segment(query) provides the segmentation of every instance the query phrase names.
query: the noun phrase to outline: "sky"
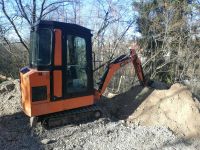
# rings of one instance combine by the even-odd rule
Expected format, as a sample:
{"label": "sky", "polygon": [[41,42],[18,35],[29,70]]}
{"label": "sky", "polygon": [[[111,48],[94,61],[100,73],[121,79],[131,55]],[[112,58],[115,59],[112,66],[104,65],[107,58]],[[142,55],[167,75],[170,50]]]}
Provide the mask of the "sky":
{"label": "sky", "polygon": [[[112,4],[114,11],[112,12],[117,14],[115,15],[121,15],[121,20],[125,22],[118,25],[120,26],[119,30],[124,30],[125,27],[127,27],[127,22],[133,21],[135,17],[136,18],[137,14],[132,8],[132,1],[134,0],[99,0],[99,2],[96,0],[80,0],[81,4],[80,6],[80,10],[76,9],[78,10],[78,14],[80,17],[80,21],[76,23],[79,24],[88,28],[94,31],[98,30],[99,25],[102,23],[102,18],[104,17],[105,13],[103,10],[103,8],[107,9],[108,7],[109,2],[110,2],[114,3]],[[19,15],[19,17],[13,17],[17,26],[17,28],[22,35],[24,39],[30,38],[29,37],[30,27],[25,20],[21,20]],[[46,17],[46,19],[62,21],[67,21],[63,19],[64,17],[69,16],[67,17],[73,16],[72,6],[66,5],[68,6],[61,7],[64,11],[66,13],[62,13],[59,15],[53,15],[53,12],[52,15],[54,17]],[[15,5],[14,0],[7,0],[6,3],[6,9],[10,16],[14,16],[14,15],[18,14],[16,10],[17,10],[16,3]],[[135,31],[136,26],[135,22],[126,35],[130,37],[134,35],[139,36],[139,33]],[[18,37],[17,39],[14,30],[10,30],[7,34],[10,39],[18,40]],[[24,5],[27,10],[29,9],[31,2],[31,0],[24,0]],[[6,19],[2,18],[3,14],[4,13],[0,12],[0,21],[6,23],[6,25],[8,24]],[[97,14],[97,9],[98,7],[101,11]],[[111,31],[114,25],[107,29]],[[41,1],[37,0],[38,4],[42,2]],[[53,0],[48,0],[48,2],[53,2]],[[6,28],[10,29],[10,26],[6,26]],[[30,12],[27,11],[27,12],[30,16]],[[119,13],[119,7],[121,11]],[[116,8],[116,13],[115,11]]]}
{"label": "sky", "polygon": [[[116,9],[120,7],[122,8],[122,11],[117,13],[120,13],[122,16],[122,20],[125,22],[123,27],[123,24],[121,28],[126,27],[126,22],[131,22],[133,20],[137,21],[133,18],[136,18],[138,16],[137,12],[133,10],[132,4],[133,0],[115,0],[117,4],[115,7],[117,7]],[[94,30],[93,23],[92,24],[93,19],[91,18],[96,18],[95,10],[96,12],[96,7],[102,7],[94,0],[87,0],[83,2],[83,7],[84,7],[81,13],[82,13],[84,17],[85,15],[85,19],[83,20],[90,20],[82,25],[88,26],[87,27]],[[135,31],[136,25],[136,23],[134,23],[132,27],[129,29],[128,34],[130,35],[135,34],[137,37],[139,34],[139,33]],[[106,1],[105,3],[103,4],[105,8],[107,5]],[[106,0],[99,0],[101,1],[105,1]],[[87,13],[89,12],[94,12],[92,13]]]}
{"label": "sky", "polygon": [[[121,15],[121,21],[122,21],[119,25],[117,24],[113,24],[107,29],[111,31],[117,27],[115,26],[119,26],[119,30],[123,31],[127,26],[128,22],[132,21],[136,21],[137,15],[138,17],[137,11],[134,11],[132,5],[133,2],[139,0],[76,0],[81,2],[80,9],[77,14],[80,16],[80,20],[76,23],[79,24],[90,29],[94,32],[97,31],[102,22],[103,16],[104,18],[105,13],[102,8],[107,8],[109,4],[109,2],[112,2],[113,13],[118,14],[116,15]],[[9,15],[14,21],[17,26],[17,28],[22,35],[24,39],[29,39],[30,27],[25,20],[20,20],[21,17],[17,11],[17,7],[15,1],[16,0],[5,0],[6,9]],[[68,19],[69,20],[62,19],[66,17],[73,17],[73,9],[72,5],[66,5],[68,6],[61,7],[64,11],[58,15],[59,14],[51,13],[51,17],[46,17],[46,19],[53,20],[68,22],[72,22]],[[5,18],[0,8],[0,19],[1,25],[5,27],[7,29],[9,29],[9,32],[6,32],[7,37],[8,37],[17,41],[18,39],[14,31],[10,30],[11,26]],[[138,37],[142,36],[136,30],[136,23],[134,22],[132,26],[128,31],[126,37],[130,38],[134,36]],[[27,10],[31,9],[31,4],[32,0],[22,0],[28,15],[30,16],[32,14]],[[36,0],[36,1],[38,5],[37,9],[39,10],[42,1],[40,0]],[[197,19],[199,22],[200,15],[195,15],[196,18],[194,18],[195,22]],[[47,4],[51,2],[57,1],[59,0],[47,0]],[[193,12],[200,12],[197,10],[193,10]],[[98,9],[102,11],[97,12]],[[17,17],[15,16],[18,15]]]}

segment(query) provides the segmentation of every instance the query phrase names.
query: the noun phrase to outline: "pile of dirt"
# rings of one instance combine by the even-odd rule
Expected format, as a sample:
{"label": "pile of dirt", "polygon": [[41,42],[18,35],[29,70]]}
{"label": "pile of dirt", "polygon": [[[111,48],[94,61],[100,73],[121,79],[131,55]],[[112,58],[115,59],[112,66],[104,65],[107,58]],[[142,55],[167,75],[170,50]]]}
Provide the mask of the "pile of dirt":
{"label": "pile of dirt", "polygon": [[135,85],[127,91],[123,93],[117,95],[117,94],[107,92],[104,96],[100,102],[100,104],[111,116],[112,117],[114,117],[114,119],[122,119],[122,120],[126,119],[131,115],[133,114],[135,110],[139,107],[142,102],[145,101],[148,96],[156,89],[168,89],[169,87],[170,86],[166,84],[158,81],[154,81],[150,86],[154,88],[146,87],[144,87],[138,84]]}
{"label": "pile of dirt", "polygon": [[182,135],[186,137],[195,137],[200,135],[200,104],[198,100],[194,98],[193,98],[192,94],[188,89],[187,87],[177,83],[177,84],[172,85],[170,89],[166,90],[154,90],[143,102],[133,113],[129,115],[128,119],[128,122],[132,122],[137,123],[143,125],[156,125],[165,126],[167,127],[174,132],[179,135]]}

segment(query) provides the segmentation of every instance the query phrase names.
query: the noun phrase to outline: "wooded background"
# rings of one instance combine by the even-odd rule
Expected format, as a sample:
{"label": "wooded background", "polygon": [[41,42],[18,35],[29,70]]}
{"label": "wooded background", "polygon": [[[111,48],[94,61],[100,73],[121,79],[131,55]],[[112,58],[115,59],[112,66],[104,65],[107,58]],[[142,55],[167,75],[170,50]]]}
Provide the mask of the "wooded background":
{"label": "wooded background", "polygon": [[[171,84],[175,82],[181,82],[186,80],[193,81],[200,80],[200,1],[198,0],[84,0],[0,0],[0,74],[14,78],[18,78],[19,70],[22,67],[28,65],[29,45],[29,32],[32,25],[37,21],[42,19],[59,21],[78,24],[91,29],[93,34],[93,50],[96,55],[96,67],[107,62],[120,55],[129,53],[129,48],[134,42],[139,45],[137,50],[138,54],[142,60],[146,78],[157,80]],[[133,69],[131,64],[119,70],[109,86],[111,91],[116,92],[123,91],[132,86],[136,80]],[[104,67],[95,72],[95,76],[96,82],[103,73],[104,68]]]}

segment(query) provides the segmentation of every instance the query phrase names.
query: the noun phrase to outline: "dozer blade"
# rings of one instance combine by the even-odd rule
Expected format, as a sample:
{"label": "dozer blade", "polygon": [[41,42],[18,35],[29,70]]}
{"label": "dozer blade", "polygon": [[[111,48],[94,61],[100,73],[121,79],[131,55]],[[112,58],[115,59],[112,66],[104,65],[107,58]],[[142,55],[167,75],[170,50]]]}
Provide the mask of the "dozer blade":
{"label": "dozer blade", "polygon": [[42,126],[48,129],[65,125],[70,124],[78,124],[86,122],[96,120],[94,119],[99,119],[102,115],[102,109],[97,106],[90,106],[88,107],[81,108],[65,111],[56,113],[45,116],[44,115],[41,119]]}

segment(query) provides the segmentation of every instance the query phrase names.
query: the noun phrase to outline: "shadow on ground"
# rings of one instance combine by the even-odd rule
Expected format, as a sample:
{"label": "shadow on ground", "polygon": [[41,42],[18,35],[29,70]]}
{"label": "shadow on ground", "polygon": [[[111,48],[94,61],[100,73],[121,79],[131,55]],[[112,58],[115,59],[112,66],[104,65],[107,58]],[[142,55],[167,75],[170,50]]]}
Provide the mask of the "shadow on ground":
{"label": "shadow on ground", "polygon": [[0,148],[1,150],[6,149],[6,150],[13,149],[11,150],[18,149],[32,149],[34,150],[39,149],[43,149],[43,148],[38,138],[34,133],[29,126],[29,121],[28,117],[25,116],[23,112],[19,112],[11,115],[1,116],[0,119],[0,135],[1,133],[0,140]]}
{"label": "shadow on ground", "polygon": [[188,148],[186,149],[199,149],[200,143],[198,142],[200,138],[182,138],[178,139],[172,143],[166,143],[161,147],[157,149],[170,149],[172,146],[175,150],[176,148],[179,149],[178,147],[182,147],[184,146]]}
{"label": "shadow on ground", "polygon": [[126,92],[118,95],[110,99],[105,97],[102,97],[100,104],[109,115],[110,113],[110,116],[112,120],[116,120],[127,119],[130,115],[134,113],[134,112],[140,105],[153,91],[157,89],[160,90],[167,89],[170,87],[163,88],[163,86],[154,86],[154,88],[150,88],[141,86],[139,85],[137,85],[133,87]]}

